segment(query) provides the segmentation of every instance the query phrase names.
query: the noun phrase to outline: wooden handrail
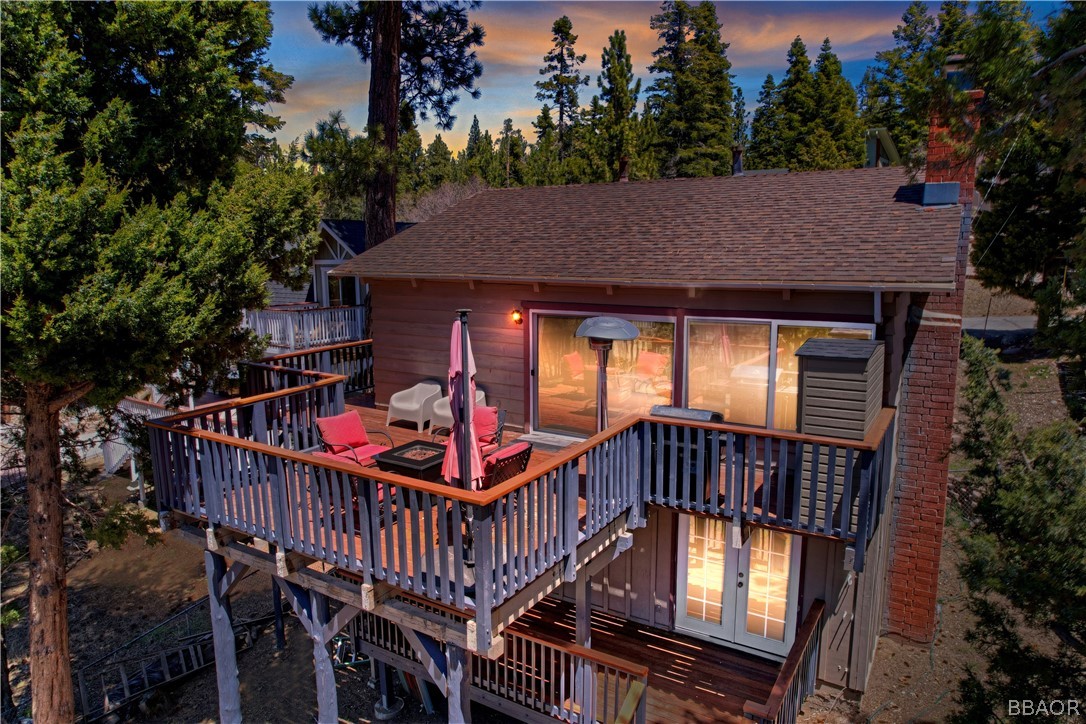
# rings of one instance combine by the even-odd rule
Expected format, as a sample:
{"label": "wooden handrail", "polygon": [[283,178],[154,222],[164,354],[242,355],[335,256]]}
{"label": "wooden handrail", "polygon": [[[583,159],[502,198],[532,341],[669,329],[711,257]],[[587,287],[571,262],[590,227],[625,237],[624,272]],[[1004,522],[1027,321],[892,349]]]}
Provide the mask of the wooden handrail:
{"label": "wooden handrail", "polygon": [[727,433],[750,435],[829,446],[845,447],[863,451],[875,451],[880,445],[884,435],[893,419],[896,409],[892,407],[886,407],[881,410],[863,440],[858,440],[806,434],[799,432],[726,423],[712,423],[665,417],[643,416],[640,420],[669,425],[679,425],[692,428]]}
{"label": "wooden handrail", "polygon": [[317,347],[277,354],[260,359],[258,363],[267,363],[279,360],[284,359],[329,351],[368,344],[372,345],[372,339],[364,339],[366,340],[352,341]]}
{"label": "wooden handrail", "polygon": [[[518,630],[505,629],[504,633],[517,636],[546,646],[558,649],[601,665],[605,665],[632,676],[639,677],[648,676],[649,668],[603,652],[585,647],[543,634],[531,634]],[[443,611],[461,620],[467,620],[463,611],[444,605],[440,602],[421,597],[409,592],[397,592],[398,597],[417,604]]]}
{"label": "wooden handrail", "polygon": [[642,699],[646,694],[647,685],[641,681],[633,681],[630,686],[621,708],[617,714],[614,723],[617,724],[630,724],[635,718]]}
{"label": "wooden handrail", "polygon": [[640,665],[606,653],[543,635],[529,634],[519,630],[514,631],[506,630],[505,633],[552,648],[560,650],[575,656],[600,665],[607,666],[621,672],[637,678],[647,677],[649,670],[647,666]]}
{"label": "wooden handrail", "polygon": [[[154,421],[156,427],[189,433],[189,430],[178,430],[170,424],[198,417],[205,414],[238,408],[248,405],[333,385],[346,380],[346,376],[329,373],[305,371],[308,375],[322,377],[319,381],[300,386],[243,398],[233,398],[223,401],[210,403],[200,406]],[[295,372],[301,372],[293,368],[282,368],[286,371]],[[238,440],[229,436],[222,436],[232,440]]]}
{"label": "wooden handrail", "polygon": [[826,602],[817,598],[813,603],[798,632],[793,644],[765,703],[756,702],[748,700],[744,703],[744,713],[765,720],[774,721],[780,709],[784,699],[800,667],[808,645],[820,625]]}

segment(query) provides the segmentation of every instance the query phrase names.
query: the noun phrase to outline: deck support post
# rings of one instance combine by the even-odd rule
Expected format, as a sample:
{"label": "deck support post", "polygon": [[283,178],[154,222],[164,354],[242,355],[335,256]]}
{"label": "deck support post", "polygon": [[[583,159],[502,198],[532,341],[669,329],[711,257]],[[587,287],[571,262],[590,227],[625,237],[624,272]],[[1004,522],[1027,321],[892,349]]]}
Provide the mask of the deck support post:
{"label": "deck support post", "polygon": [[277,651],[282,651],[285,647],[285,635],[282,602],[282,596],[277,583],[273,580],[271,587],[274,619],[275,646]]}
{"label": "deck support post", "polygon": [[380,700],[374,705],[374,718],[379,721],[387,721],[392,719],[404,708],[404,701],[394,696],[388,665],[384,661],[377,660],[376,664],[378,676],[378,688],[380,695]]}
{"label": "deck support post", "polygon": [[471,653],[460,647],[452,644],[447,644],[446,650],[448,715],[450,722],[459,722],[465,724],[471,724],[471,709],[470,686],[471,680],[470,669]]}
{"label": "deck support post", "polygon": [[338,720],[338,703],[334,670],[328,644],[325,635],[325,629],[331,620],[328,597],[314,590],[309,591],[311,606],[312,623],[310,634],[313,644],[317,700],[318,698],[318,723],[323,724],[335,724]]}
{"label": "deck support post", "polygon": [[[586,569],[582,568],[574,584],[576,601],[576,622],[575,643],[586,648],[591,648],[591,606],[592,600],[591,577]],[[593,663],[582,658],[577,667],[575,686],[575,702],[580,705],[581,721],[595,721],[595,704],[596,686]]]}
{"label": "deck support post", "polygon": [[227,573],[226,561],[223,556],[205,549],[205,564],[209,595],[209,611],[211,619],[219,701],[219,717],[222,724],[233,724],[241,721],[240,685],[236,657],[236,643],[233,630],[232,617],[228,590],[222,585]]}

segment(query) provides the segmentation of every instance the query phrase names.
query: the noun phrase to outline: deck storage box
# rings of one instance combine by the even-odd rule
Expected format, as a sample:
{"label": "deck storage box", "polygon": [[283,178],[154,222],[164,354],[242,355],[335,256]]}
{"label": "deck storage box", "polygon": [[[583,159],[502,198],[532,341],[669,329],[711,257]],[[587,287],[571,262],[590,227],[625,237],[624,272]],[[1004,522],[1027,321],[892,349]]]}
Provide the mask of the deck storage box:
{"label": "deck storage box", "polygon": [[[882,407],[884,350],[882,341],[819,338],[806,341],[796,352],[799,362],[798,432],[810,435],[860,441],[864,439],[874,423]],[[845,511],[850,511],[849,528],[854,530],[858,521],[858,512],[853,502],[859,493],[860,483],[859,455],[854,455],[849,490],[851,500],[843,501],[847,457],[845,448],[837,448],[834,466],[834,505],[831,527],[841,530]],[[828,487],[830,447],[822,445],[820,449],[818,483],[815,496],[819,526],[824,524],[824,505]],[[806,521],[810,504],[813,452],[809,444],[803,454],[803,487],[801,495],[800,520]]]}

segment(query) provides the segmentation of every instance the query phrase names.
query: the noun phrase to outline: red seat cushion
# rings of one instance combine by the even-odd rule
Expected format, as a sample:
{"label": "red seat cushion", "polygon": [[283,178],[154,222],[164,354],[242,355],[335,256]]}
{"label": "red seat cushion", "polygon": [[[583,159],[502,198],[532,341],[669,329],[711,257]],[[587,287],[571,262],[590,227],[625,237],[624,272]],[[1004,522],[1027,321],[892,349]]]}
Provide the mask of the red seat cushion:
{"label": "red seat cushion", "polygon": [[318,417],[316,422],[321,435],[325,443],[326,452],[338,454],[344,452],[349,449],[361,447],[369,444],[369,438],[358,414],[351,411],[337,415],[323,418]]}
{"label": "red seat cushion", "polygon": [[528,442],[516,442],[505,447],[487,456],[484,460],[484,477],[489,478],[494,472],[498,468],[506,461],[522,453],[532,445]]}

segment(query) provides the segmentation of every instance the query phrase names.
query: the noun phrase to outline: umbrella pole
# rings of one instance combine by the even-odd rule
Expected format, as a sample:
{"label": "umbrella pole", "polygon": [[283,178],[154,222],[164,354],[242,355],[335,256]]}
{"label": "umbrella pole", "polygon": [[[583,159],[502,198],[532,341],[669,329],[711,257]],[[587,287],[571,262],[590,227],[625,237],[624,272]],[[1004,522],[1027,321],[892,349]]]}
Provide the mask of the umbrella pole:
{"label": "umbrella pole", "polygon": [[[461,333],[461,371],[462,401],[460,413],[461,427],[459,458],[460,476],[460,484],[466,490],[471,490],[471,401],[471,379],[468,356],[468,315],[471,310],[467,309],[457,310]],[[475,566],[473,539],[473,510],[471,506],[466,506],[466,534],[464,540],[464,565],[471,567]]]}

